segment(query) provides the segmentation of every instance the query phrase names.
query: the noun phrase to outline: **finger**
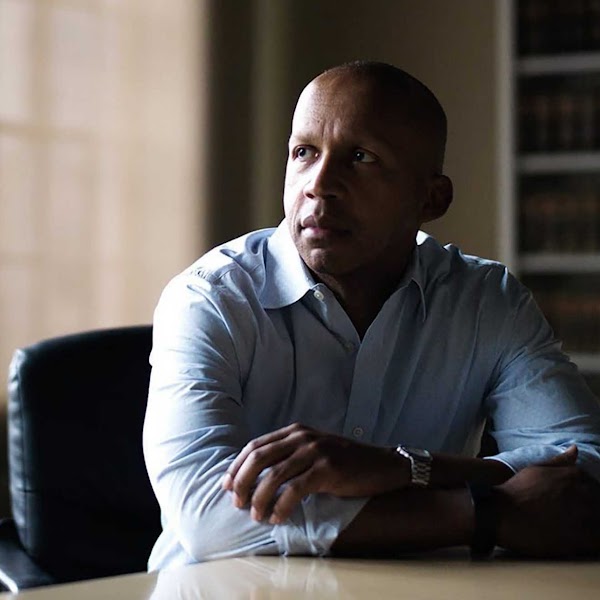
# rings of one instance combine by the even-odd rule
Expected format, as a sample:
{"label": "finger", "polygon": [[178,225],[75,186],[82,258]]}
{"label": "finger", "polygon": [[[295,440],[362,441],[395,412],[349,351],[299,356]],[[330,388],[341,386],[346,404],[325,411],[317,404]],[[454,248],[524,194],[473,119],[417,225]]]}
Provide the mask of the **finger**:
{"label": "finger", "polygon": [[297,451],[283,461],[272,467],[265,475],[256,488],[252,493],[251,503],[252,507],[251,512],[251,517],[256,520],[262,520],[268,513],[272,511],[272,507],[275,503],[276,495],[282,485],[303,473],[312,466],[313,461],[309,455],[305,452]]}
{"label": "finger", "polygon": [[272,442],[280,440],[286,437],[294,427],[298,426],[294,424],[263,435],[250,441],[240,452],[228,468],[226,473],[222,481],[222,487],[227,490],[233,491],[233,482],[239,469],[250,453],[259,448]]}
{"label": "finger", "polygon": [[239,469],[250,453],[270,443],[284,438],[286,434],[279,430],[269,433],[254,439],[245,445],[237,456],[227,469],[227,474],[233,479],[234,479]]}
{"label": "finger", "polygon": [[257,480],[261,473],[267,469],[279,464],[293,454],[295,447],[286,437],[286,439],[273,442],[255,449],[250,452],[238,470],[232,482],[233,501],[235,506],[240,507],[245,506],[253,494],[253,490],[257,487]]}
{"label": "finger", "polygon": [[577,459],[578,453],[578,449],[576,445],[571,445],[567,450],[547,461],[540,464],[543,466],[551,466],[555,467],[566,466],[571,466],[575,464]]}
{"label": "finger", "polygon": [[311,493],[318,491],[315,487],[314,482],[314,472],[310,470],[289,481],[274,505],[269,519],[269,523],[275,525],[282,523],[288,520],[292,514],[295,508],[302,500],[305,497]]}

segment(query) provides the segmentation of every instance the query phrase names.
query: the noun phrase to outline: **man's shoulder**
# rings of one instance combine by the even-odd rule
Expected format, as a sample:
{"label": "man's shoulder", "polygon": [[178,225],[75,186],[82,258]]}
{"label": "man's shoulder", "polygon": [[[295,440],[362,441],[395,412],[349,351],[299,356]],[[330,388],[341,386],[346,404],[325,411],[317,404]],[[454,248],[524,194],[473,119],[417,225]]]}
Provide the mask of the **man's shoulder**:
{"label": "man's shoulder", "polygon": [[228,305],[232,303],[237,306],[248,303],[253,304],[260,295],[266,279],[266,252],[268,241],[275,230],[271,228],[251,232],[215,247],[201,257],[170,280],[161,294],[161,304],[170,304],[174,303],[186,305],[190,302],[197,302],[201,299],[207,300],[209,304]]}
{"label": "man's shoulder", "polygon": [[[505,332],[508,336],[511,323],[524,307],[532,307],[531,292],[500,262],[464,253],[454,244],[442,245],[432,238],[427,238],[419,247],[419,258],[421,262],[421,273],[427,273],[423,277],[423,296],[428,315],[431,323],[445,329],[448,336],[450,331],[456,331],[457,340],[468,340],[467,331],[477,332],[481,340],[491,340]],[[451,328],[450,323],[455,324],[455,329]]]}
{"label": "man's shoulder", "polygon": [[425,270],[428,280],[433,281],[450,277],[457,281],[463,278],[501,279],[510,275],[507,266],[498,261],[463,252],[460,247],[451,243],[443,245],[432,236],[419,232],[417,239],[421,267]]}
{"label": "man's shoulder", "polygon": [[250,232],[239,237],[219,245],[207,252],[186,269],[180,275],[196,277],[203,279],[214,285],[225,285],[249,280],[259,285],[264,278],[266,259],[266,252],[268,241],[276,229],[272,228],[268,228]]}
{"label": "man's shoulder", "polygon": [[419,259],[422,279],[426,297],[441,295],[455,300],[462,299],[469,305],[486,306],[499,310],[512,307],[530,294],[529,290],[511,273],[507,266],[501,262],[466,253],[454,244],[442,245],[431,236],[419,240]]}
{"label": "man's shoulder", "polygon": [[289,233],[286,223],[282,221],[278,227],[259,230],[250,233],[214,248],[173,279],[167,286],[163,295],[173,293],[177,296],[201,295],[211,302],[228,298],[235,304],[242,302],[252,306],[253,310],[265,310],[282,308],[292,304],[301,299],[314,284],[299,254]]}

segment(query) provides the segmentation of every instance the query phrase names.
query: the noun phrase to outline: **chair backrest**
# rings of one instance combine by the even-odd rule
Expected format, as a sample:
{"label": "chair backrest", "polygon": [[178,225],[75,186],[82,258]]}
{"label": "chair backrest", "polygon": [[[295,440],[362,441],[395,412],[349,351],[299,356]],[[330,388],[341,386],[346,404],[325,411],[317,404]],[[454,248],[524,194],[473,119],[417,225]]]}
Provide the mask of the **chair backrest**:
{"label": "chair backrest", "polygon": [[147,557],[160,531],[159,509],[148,479],[142,452],[142,430],[150,374],[149,357],[152,332],[150,325],[87,332],[43,341],[15,352],[9,375],[8,435],[10,492],[13,515],[21,541],[27,553],[58,580],[67,581],[145,570]]}

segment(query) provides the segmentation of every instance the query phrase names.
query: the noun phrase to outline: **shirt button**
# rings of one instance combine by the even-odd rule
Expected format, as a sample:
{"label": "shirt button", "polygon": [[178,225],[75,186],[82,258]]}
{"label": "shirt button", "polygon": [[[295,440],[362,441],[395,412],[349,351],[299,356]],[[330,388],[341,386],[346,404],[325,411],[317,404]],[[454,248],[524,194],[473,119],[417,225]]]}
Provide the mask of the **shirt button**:
{"label": "shirt button", "polygon": [[363,436],[364,432],[363,428],[359,426],[356,426],[352,431],[353,436],[357,438],[359,438]]}
{"label": "shirt button", "polygon": [[354,350],[355,347],[353,342],[349,341],[345,341],[343,345],[347,351],[351,351]]}
{"label": "shirt button", "polygon": [[314,296],[318,301],[323,302],[325,298],[324,294],[321,291],[317,290],[314,292]]}

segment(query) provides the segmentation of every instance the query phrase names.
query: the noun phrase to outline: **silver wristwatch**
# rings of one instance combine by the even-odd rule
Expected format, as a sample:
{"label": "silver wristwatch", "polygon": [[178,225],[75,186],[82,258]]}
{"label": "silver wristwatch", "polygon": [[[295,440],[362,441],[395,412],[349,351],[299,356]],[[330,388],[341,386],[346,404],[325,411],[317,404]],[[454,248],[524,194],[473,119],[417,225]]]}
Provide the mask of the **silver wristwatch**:
{"label": "silver wristwatch", "polygon": [[419,487],[427,487],[430,481],[432,457],[429,451],[421,449],[400,445],[396,447],[396,452],[410,461],[411,467],[411,485]]}

